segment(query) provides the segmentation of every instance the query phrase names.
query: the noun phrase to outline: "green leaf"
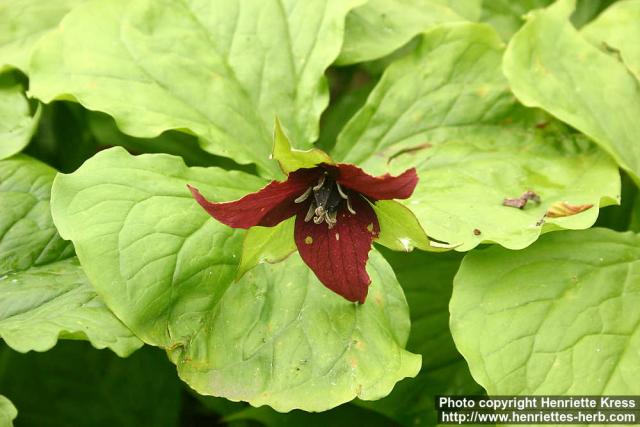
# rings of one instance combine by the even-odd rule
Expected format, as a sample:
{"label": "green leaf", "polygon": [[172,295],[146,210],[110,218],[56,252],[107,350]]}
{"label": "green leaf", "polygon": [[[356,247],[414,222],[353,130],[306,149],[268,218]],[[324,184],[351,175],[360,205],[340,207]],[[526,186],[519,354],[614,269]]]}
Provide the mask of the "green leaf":
{"label": "green leaf", "polygon": [[459,24],[440,26],[428,31],[418,39],[418,45],[412,53],[390,65],[360,111],[353,117],[340,134],[332,154],[336,160],[364,165],[377,172],[386,171],[386,161],[394,153],[404,149],[418,149],[429,141],[428,132],[494,122],[502,118],[512,110],[515,101],[499,68],[503,52],[503,44],[494,30],[486,24]]}
{"label": "green leaf", "polygon": [[612,156],[636,181],[640,183],[640,148],[637,141],[640,136],[640,84],[620,60],[601,51],[589,43],[570,23],[569,18],[574,8],[574,2],[570,0],[560,0],[552,6],[535,14],[512,39],[505,54],[503,69],[510,82],[512,90],[521,102],[528,106],[540,107],[579,130],[591,138]]}
{"label": "green leaf", "polygon": [[59,237],[51,217],[49,200],[52,182],[56,172],[48,166],[27,156],[20,155],[0,162],[0,232],[0,276],[13,271],[26,270],[34,266],[40,266],[67,258],[73,255],[73,246]]}
{"label": "green leaf", "polygon": [[517,1],[505,0],[493,0],[489,1],[484,1],[482,5],[482,21],[491,24],[498,32],[503,40],[508,41],[524,22],[525,14],[531,10],[548,6],[554,0],[521,0]]}
{"label": "green leaf", "polygon": [[23,352],[32,350],[45,351],[54,346],[58,338],[71,339],[87,339],[97,348],[109,348],[124,357],[143,345],[104,305],[95,293],[75,258],[68,259],[73,253],[73,246],[60,238],[51,219],[49,198],[55,170],[27,156],[17,156],[11,159],[0,161],[0,203],[4,208],[0,212],[0,336],[15,350]]}
{"label": "green leaf", "polygon": [[0,395],[0,425],[4,427],[13,427],[13,421],[17,415],[17,411],[15,407],[9,399],[2,395]]}
{"label": "green leaf", "polygon": [[454,281],[454,290],[451,302],[451,328],[457,346],[468,362],[475,379],[486,388],[489,394],[501,395],[538,394],[563,395],[632,395],[640,393],[640,383],[631,379],[640,377],[640,340],[640,312],[636,309],[640,303],[640,283],[637,272],[640,255],[640,237],[632,233],[621,233],[603,229],[592,229],[587,231],[555,233],[544,236],[535,244],[523,251],[513,252],[497,247],[471,253],[466,256]]}
{"label": "green leaf", "polygon": [[273,159],[277,160],[283,172],[287,174],[298,169],[305,168],[310,168],[322,163],[333,164],[333,160],[324,152],[316,148],[305,150],[298,150],[291,147],[290,141],[286,134],[282,128],[280,121],[276,118],[274,133],[274,146],[272,155]]}
{"label": "green leaf", "polygon": [[295,217],[292,217],[273,227],[261,227],[257,226],[249,229],[246,234],[242,246],[242,253],[237,274],[238,279],[242,277],[245,273],[257,265],[263,263],[275,263],[281,261],[295,251],[296,247],[294,239],[294,231]]}
{"label": "green leaf", "polygon": [[441,245],[431,242],[415,216],[409,209],[400,203],[393,200],[380,200],[372,204],[380,225],[380,233],[375,242],[393,250],[409,252],[416,248],[429,251],[437,251]]}
{"label": "green leaf", "polygon": [[36,129],[40,114],[40,106],[34,115],[31,114],[30,107],[20,84],[16,83],[9,75],[0,76],[0,160],[7,158],[21,151],[28,144]]}
{"label": "green leaf", "polygon": [[390,268],[378,253],[372,252],[368,267],[372,282],[367,303],[363,305],[352,304],[322,286],[296,253],[277,265],[262,264],[246,273],[238,283],[232,284],[239,261],[243,231],[231,229],[212,219],[191,197],[186,187],[187,182],[199,188],[207,198],[218,201],[235,199],[264,185],[264,181],[254,176],[211,168],[187,168],[181,160],[167,155],[129,156],[124,150],[116,148],[99,153],[71,175],[58,175],[54,184],[52,209],[55,221],[63,236],[72,240],[87,275],[113,312],[144,341],[168,349],[182,379],[200,393],[248,401],[254,405],[267,404],[282,412],[297,408],[308,410],[325,410],[355,398],[376,399],[388,394],[399,379],[417,374],[421,358],[403,350],[409,331],[408,311],[403,293]]}
{"label": "green leaf", "polygon": [[11,347],[19,352],[36,351],[47,351],[55,345],[59,338],[66,339],[82,339],[90,341],[93,346],[100,349],[108,347],[121,357],[127,356],[142,346],[142,342],[138,339],[105,307],[103,302],[99,299],[82,270],[76,257],[39,267],[33,267],[28,270],[4,275],[0,278],[0,337]]}
{"label": "green leaf", "polygon": [[58,24],[64,15],[76,5],[85,0],[50,0],[46,1],[34,0],[13,0],[0,4],[0,71],[6,67],[13,67],[18,68],[25,72],[29,71],[29,60],[34,46],[39,39]]}
{"label": "green leaf", "polygon": [[30,94],[47,101],[74,98],[88,108],[111,114],[125,133],[140,137],[153,137],[168,129],[188,130],[200,137],[204,148],[211,153],[229,157],[240,163],[255,162],[265,174],[276,176],[280,174],[275,163],[268,160],[272,145],[272,127],[276,114],[282,121],[297,148],[308,148],[317,137],[319,116],[328,103],[328,92],[323,73],[340,52],[345,14],[363,0],[314,0],[301,3],[294,0],[274,0],[246,3],[235,0],[222,7],[205,0],[178,2],[143,0],[116,0],[108,2],[92,1],[78,7],[65,17],[59,29],[42,40],[33,56]]}
{"label": "green leaf", "polygon": [[0,346],[0,358],[3,363],[0,369],[0,388],[15,404],[20,411],[15,425],[58,427],[136,427],[140,426],[175,427],[179,425],[181,410],[181,395],[182,387],[173,367],[161,350],[145,347],[124,360],[108,351],[97,351],[85,343],[67,341],[44,353],[34,353],[20,354]]}
{"label": "green leaf", "polygon": [[[333,154],[337,160],[355,163],[376,174],[387,172],[398,173],[415,166],[419,175],[418,186],[410,199],[402,202],[416,215],[422,227],[431,238],[455,245],[457,250],[466,251],[482,243],[498,243],[512,249],[522,248],[532,243],[542,232],[560,228],[577,229],[590,227],[597,218],[598,207],[619,202],[620,182],[616,165],[606,154],[580,136],[572,135],[558,124],[534,111],[515,106],[505,78],[501,75],[500,68],[504,47],[494,30],[483,24],[460,24],[439,27],[423,35],[415,51],[389,67],[361,110],[348,124],[340,135]],[[595,206],[575,215],[558,218],[545,217],[546,212],[555,205],[564,202],[573,205]],[[542,204],[529,203],[523,210],[502,206],[504,198],[517,198],[530,189],[541,196]]]}
{"label": "green leaf", "polygon": [[614,4],[607,9],[595,20],[581,30],[581,34],[593,44],[607,52],[620,55],[625,64],[636,77],[640,80],[640,38],[640,4],[640,0],[626,0]]}
{"label": "green leaf", "polygon": [[348,64],[367,61],[379,58],[391,53],[406,43],[417,34],[440,24],[450,22],[463,22],[468,19],[477,20],[480,16],[481,0],[466,0],[462,1],[442,0],[371,0],[347,14],[344,41],[340,55],[337,60],[338,64]]}
{"label": "green leaf", "polygon": [[473,395],[484,394],[484,390],[473,380],[465,361],[456,349],[449,328],[449,311],[448,306],[452,288],[453,278],[458,270],[463,254],[452,252],[441,254],[434,254],[415,251],[409,254],[384,251],[384,255],[393,268],[407,296],[410,307],[412,327],[407,349],[423,354],[424,365],[419,375],[415,378],[401,382],[387,398],[373,402],[356,401],[357,404],[386,415],[405,427],[437,425],[437,414],[434,404],[436,395]]}

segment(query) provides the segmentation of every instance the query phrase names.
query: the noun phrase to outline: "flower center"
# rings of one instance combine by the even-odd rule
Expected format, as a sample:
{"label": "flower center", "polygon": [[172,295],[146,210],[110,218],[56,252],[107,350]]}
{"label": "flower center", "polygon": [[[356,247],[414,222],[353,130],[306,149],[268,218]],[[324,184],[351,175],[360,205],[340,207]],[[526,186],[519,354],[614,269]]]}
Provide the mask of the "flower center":
{"label": "flower center", "polygon": [[316,224],[326,223],[330,230],[337,222],[337,213],[342,202],[345,201],[348,209],[351,214],[355,214],[350,202],[348,195],[343,191],[339,183],[325,174],[320,177],[317,185],[308,188],[302,195],[295,199],[295,203],[301,203],[309,198],[313,192],[313,198],[310,204],[309,209],[305,217],[305,222],[312,220]]}

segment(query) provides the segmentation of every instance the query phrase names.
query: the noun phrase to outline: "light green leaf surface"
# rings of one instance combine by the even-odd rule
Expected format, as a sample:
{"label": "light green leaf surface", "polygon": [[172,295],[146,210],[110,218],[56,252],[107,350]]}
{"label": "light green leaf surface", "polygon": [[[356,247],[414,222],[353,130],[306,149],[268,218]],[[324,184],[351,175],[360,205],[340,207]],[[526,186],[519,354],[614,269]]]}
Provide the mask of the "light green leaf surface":
{"label": "light green leaf surface", "polygon": [[282,260],[293,252],[297,250],[294,238],[294,232],[295,216],[284,221],[273,227],[262,227],[258,226],[250,228],[246,234],[242,246],[242,253],[237,275],[238,278],[257,265],[263,263],[274,263]]}
{"label": "light green leaf surface", "polygon": [[528,106],[540,107],[589,136],[613,157],[636,181],[640,183],[640,119],[640,84],[619,59],[603,52],[588,42],[570,23],[569,18],[574,8],[574,2],[570,0],[560,0],[552,6],[533,15],[521,30],[513,37],[505,54],[503,69],[510,82],[512,90],[521,102]]}
{"label": "light green leaf surface", "polygon": [[29,61],[33,47],[39,39],[58,24],[64,15],[76,5],[85,0],[12,0],[0,3],[0,70],[6,67],[15,67],[25,72],[29,70]]}
{"label": "light green leaf surface", "polygon": [[[437,28],[426,33],[413,53],[389,67],[361,110],[348,124],[340,135],[333,154],[336,160],[357,163],[376,175],[388,171],[399,173],[413,166],[418,169],[419,183],[411,198],[402,202],[415,214],[426,233],[434,239],[456,245],[456,250],[466,251],[483,242],[494,242],[515,250],[531,244],[544,231],[559,228],[588,228],[596,220],[599,206],[619,202],[620,182],[616,165],[606,154],[580,137],[572,135],[547,118],[538,119],[538,112],[516,107],[500,68],[504,47],[495,31],[488,26],[479,24],[457,24]],[[593,208],[576,215],[560,218],[543,218],[552,205],[562,202],[574,205],[593,204]],[[516,198],[531,189],[541,196],[542,204],[531,203],[523,210],[502,206],[504,198]]]}
{"label": "light green leaf surface", "polygon": [[480,19],[481,0],[370,0],[363,5],[351,11],[347,16],[345,29],[344,42],[341,53],[337,60],[338,64],[348,64],[367,61],[379,58],[391,53],[406,43],[417,34],[440,24],[450,22],[463,22],[468,19],[475,20]]}
{"label": "light green leaf surface", "polygon": [[607,9],[592,22],[581,30],[581,34],[592,43],[607,52],[620,55],[625,64],[638,79],[640,79],[640,0],[626,0],[615,3]]}
{"label": "light green leaf surface", "polygon": [[263,264],[247,272],[239,282],[232,284],[239,261],[243,231],[229,228],[210,218],[191,197],[185,185],[189,183],[199,188],[207,198],[218,201],[235,199],[262,186],[265,182],[250,175],[216,169],[186,168],[180,159],[165,155],[130,156],[121,149],[111,149],[97,154],[72,175],[59,175],[54,183],[53,214],[62,235],[73,241],[86,273],[109,307],[145,342],[168,349],[182,379],[200,393],[247,401],[254,405],[267,404],[282,412],[297,408],[308,410],[325,410],[358,396],[364,399],[376,399],[388,394],[399,379],[416,374],[420,367],[420,357],[403,350],[409,331],[408,309],[402,292],[391,269],[378,253],[372,252],[368,267],[372,282],[367,303],[358,306],[325,289],[296,253],[280,264]]}
{"label": "light green leaf surface", "polygon": [[75,258],[67,259],[74,254],[71,243],[62,240],[56,231],[51,217],[49,198],[55,170],[27,156],[18,156],[11,159],[0,161],[0,227],[0,335],[8,345],[18,351],[45,351],[54,346],[59,338],[70,339],[87,339],[97,348],[109,348],[124,357],[143,345],[104,305],[97,297]]}
{"label": "light green leaf surface", "polygon": [[457,346],[468,362],[474,378],[487,389],[489,394],[502,395],[544,394],[559,395],[632,395],[640,394],[640,384],[636,379],[640,377],[640,312],[636,309],[640,303],[640,237],[632,233],[621,233],[603,229],[592,229],[587,231],[555,233],[544,236],[535,244],[523,251],[513,252],[497,247],[467,254],[454,281],[454,291],[450,306],[452,332]]}
{"label": "light green leaf surface", "polygon": [[541,8],[549,5],[554,0],[521,0],[517,1],[507,0],[490,0],[482,2],[482,21],[490,24],[497,30],[503,40],[508,41],[511,37],[523,24],[525,14],[534,9]]}
{"label": "light green leaf surface", "polygon": [[499,68],[504,46],[495,31],[486,24],[454,24],[441,26],[426,32],[418,41],[418,45],[412,53],[389,66],[363,106],[342,131],[331,154],[336,160],[360,164],[375,172],[384,172],[387,168],[386,161],[395,153],[408,149],[416,151],[429,141],[429,132],[438,130],[442,132],[466,126],[495,122],[512,110],[515,101]]}
{"label": "light green leaf surface", "polygon": [[82,339],[90,341],[93,346],[100,349],[108,347],[121,357],[125,357],[142,346],[142,342],[138,339],[108,310],[97,296],[83,272],[76,257],[39,267],[34,267],[24,271],[6,274],[0,277],[0,337],[11,347],[19,352],[36,351],[47,351],[55,345],[58,339]]}
{"label": "light green leaf surface", "polygon": [[43,163],[29,157],[21,155],[0,162],[0,232],[0,276],[13,271],[25,270],[31,267],[44,265],[73,256],[73,246],[60,238],[52,221],[49,202],[51,187],[56,171]]}
{"label": "light green leaf surface", "polygon": [[7,158],[21,151],[29,142],[36,129],[40,113],[39,107],[35,115],[32,115],[29,104],[20,85],[15,82],[8,76],[0,76],[0,160]]}
{"label": "light green leaf surface", "polygon": [[274,145],[272,154],[272,158],[278,162],[282,171],[286,174],[301,168],[310,168],[322,163],[333,164],[333,160],[322,150],[315,148],[307,150],[298,150],[292,147],[288,137],[281,125],[280,121],[276,118],[274,133]]}
{"label": "light green leaf surface", "polygon": [[122,130],[134,136],[151,137],[169,129],[187,130],[199,136],[204,148],[212,153],[229,157],[240,163],[255,162],[265,174],[276,176],[280,173],[275,163],[268,160],[272,147],[272,130],[276,114],[282,121],[296,148],[308,148],[317,137],[319,116],[328,103],[328,92],[323,73],[339,53],[346,13],[363,0],[317,0],[301,2],[293,0],[272,0],[257,2],[230,1],[223,7],[207,0],[192,0],[181,2],[145,0],[114,0],[109,2],[93,1],[76,8],[65,18],[58,29],[40,42],[33,56],[30,93],[46,102],[62,98],[74,98],[88,108],[105,112],[113,116]]}
{"label": "light green leaf surface", "polygon": [[2,395],[0,395],[0,426],[5,427],[13,427],[13,421],[17,415],[17,411],[15,407],[9,399]]}

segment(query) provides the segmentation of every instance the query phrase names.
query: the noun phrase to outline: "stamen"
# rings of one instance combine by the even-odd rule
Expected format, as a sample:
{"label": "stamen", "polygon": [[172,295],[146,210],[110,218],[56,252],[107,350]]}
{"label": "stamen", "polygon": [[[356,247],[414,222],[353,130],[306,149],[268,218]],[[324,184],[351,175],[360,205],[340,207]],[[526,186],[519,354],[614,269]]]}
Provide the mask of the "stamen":
{"label": "stamen", "polygon": [[312,189],[312,187],[309,187],[304,193],[294,200],[295,203],[301,203],[307,199],[311,193]]}
{"label": "stamen", "polygon": [[352,208],[351,204],[350,199],[347,198],[346,200],[347,204],[347,208],[351,214],[355,215],[356,213],[354,209]]}
{"label": "stamen", "polygon": [[321,224],[324,220],[324,216],[317,216],[313,218],[313,222],[316,224]]}
{"label": "stamen", "polygon": [[348,197],[343,191],[340,184],[337,181],[336,184],[337,190],[340,196],[344,199],[348,199]]}
{"label": "stamen", "polygon": [[330,230],[337,222],[337,211],[333,211],[335,212],[327,212],[325,215],[325,221],[326,221],[329,228]]}
{"label": "stamen", "polygon": [[326,175],[323,174],[320,178],[317,185],[312,188],[314,189],[312,190],[317,191],[321,189],[325,181]]}
{"label": "stamen", "polygon": [[319,207],[315,208],[315,215],[318,216],[324,216],[325,212],[324,207],[322,206],[317,206]]}
{"label": "stamen", "polygon": [[307,222],[308,222],[313,218],[315,209],[315,204],[312,202],[309,207],[309,209],[305,217],[304,221]]}

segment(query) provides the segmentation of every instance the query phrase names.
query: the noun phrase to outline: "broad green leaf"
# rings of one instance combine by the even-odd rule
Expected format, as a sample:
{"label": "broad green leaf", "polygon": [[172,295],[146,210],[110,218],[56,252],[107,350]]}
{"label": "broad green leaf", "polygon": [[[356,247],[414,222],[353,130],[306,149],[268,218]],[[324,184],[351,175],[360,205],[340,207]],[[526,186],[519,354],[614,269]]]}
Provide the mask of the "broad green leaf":
{"label": "broad green leaf", "polygon": [[295,218],[290,218],[273,227],[261,227],[257,226],[249,229],[246,234],[242,246],[242,253],[237,274],[237,278],[239,278],[255,266],[262,263],[275,263],[281,261],[293,252],[297,250],[294,239],[294,230]]}
{"label": "broad green leaf", "polygon": [[17,411],[15,407],[9,399],[2,395],[0,395],[0,426],[7,427],[13,427],[13,421],[17,415]]}
{"label": "broad green leaf", "polygon": [[434,254],[417,251],[407,254],[384,251],[385,258],[390,262],[407,296],[410,307],[412,328],[407,348],[423,355],[424,365],[418,377],[401,382],[387,398],[373,402],[356,402],[357,404],[382,413],[404,426],[434,426],[437,422],[437,413],[434,406],[435,395],[474,395],[483,394],[484,390],[473,380],[466,363],[455,347],[449,328],[449,314],[448,305],[451,294],[453,280],[462,259],[462,254],[452,252],[443,254]]}
{"label": "broad green leaf", "polygon": [[209,217],[191,197],[186,187],[187,182],[199,188],[207,198],[218,201],[235,199],[264,185],[264,181],[251,175],[212,168],[187,168],[180,159],[166,155],[129,156],[124,150],[116,148],[99,153],[71,175],[59,175],[54,184],[52,213],[62,235],[72,240],[87,275],[110,309],[145,342],[168,349],[182,379],[200,393],[248,401],[254,405],[267,404],[282,412],[297,408],[308,410],[325,410],[358,396],[364,399],[376,399],[388,394],[399,379],[416,374],[420,366],[420,357],[403,350],[409,331],[408,311],[404,296],[389,266],[375,251],[371,254],[368,270],[372,280],[367,304],[355,305],[324,288],[296,253],[277,265],[262,264],[247,272],[239,282],[232,284],[239,261],[243,231],[230,229]]}
{"label": "broad green leaf", "polygon": [[[535,241],[541,232],[559,228],[577,229],[590,227],[597,217],[598,207],[618,202],[620,191],[619,175],[615,163],[602,151],[579,136],[572,135],[547,117],[539,118],[539,113],[516,107],[500,68],[504,47],[495,31],[485,24],[460,24],[440,27],[425,33],[414,53],[389,67],[361,110],[348,124],[340,135],[333,154],[336,160],[357,163],[376,175],[388,171],[398,173],[415,166],[419,174],[419,183],[411,199],[402,202],[416,215],[422,227],[431,238],[454,245],[458,251],[466,251],[484,242],[494,242],[513,249],[523,248]],[[519,198],[526,190],[532,190],[541,196],[542,204],[531,203],[523,210],[502,206],[504,198]],[[546,211],[562,202],[575,206],[594,205],[582,213],[560,218],[545,218]]]}
{"label": "broad green leaf", "polygon": [[13,81],[9,75],[0,76],[0,160],[7,158],[21,151],[29,142],[36,129],[40,113],[40,107],[34,115],[32,115],[29,104],[22,89],[21,85]]}
{"label": "broad green leaf", "polygon": [[524,22],[525,14],[534,9],[541,8],[548,6],[554,0],[521,0],[517,1],[507,0],[490,0],[482,2],[482,21],[491,24],[498,32],[503,40],[508,41]]}
{"label": "broad green leaf", "polygon": [[348,64],[367,61],[379,58],[391,53],[406,43],[417,34],[440,24],[450,22],[463,22],[468,19],[473,20],[479,20],[481,0],[379,0],[371,0],[351,11],[347,16],[344,39],[341,53],[337,60],[337,64]]}
{"label": "broad green leaf", "polygon": [[49,198],[55,170],[36,160],[22,155],[0,161],[0,230],[0,276],[13,271],[25,270],[31,267],[44,265],[73,256],[73,246],[59,237],[51,217]]}
{"label": "broad green leaf", "polygon": [[58,24],[64,15],[76,5],[85,0],[12,0],[0,3],[0,71],[6,67],[13,67],[18,68],[25,72],[29,71],[29,60],[35,43],[44,35]]}
{"label": "broad green leaf", "polygon": [[108,351],[99,351],[82,342],[67,341],[59,344],[49,352],[20,354],[0,346],[0,359],[4,362],[0,371],[0,389],[13,401],[19,412],[16,421],[16,426],[77,427],[137,427],[141,426],[174,427],[179,425],[182,407],[182,387],[173,367],[162,351],[148,347],[143,348],[127,358],[120,358]]}
{"label": "broad green leaf", "polygon": [[107,2],[97,0],[81,5],[66,16],[58,29],[40,42],[33,55],[30,94],[47,102],[56,99],[75,99],[90,109],[111,114],[125,133],[140,137],[153,137],[168,129],[186,130],[200,137],[204,148],[211,153],[233,158],[240,163],[255,162],[265,174],[276,176],[280,173],[275,163],[268,160],[272,145],[272,125],[277,114],[297,148],[308,148],[317,137],[319,116],[328,103],[328,92],[323,73],[339,53],[346,13],[363,0],[318,0],[299,2],[293,0],[252,2],[230,1],[223,7],[207,0],[191,0],[183,2],[143,0],[115,0]]}
{"label": "broad green leaf", "polygon": [[530,248],[515,252],[496,247],[467,254],[455,279],[453,295],[450,306],[452,331],[457,347],[468,362],[474,378],[492,394],[500,395],[537,394],[564,395],[632,395],[640,393],[640,383],[634,380],[640,377],[640,312],[636,309],[640,303],[640,282],[639,278],[640,236],[629,232],[621,233],[603,229],[592,229],[587,231],[555,233],[544,236]]}
{"label": "broad green leaf", "polygon": [[82,270],[76,257],[39,267],[34,267],[29,270],[6,274],[0,277],[0,337],[12,348],[20,352],[50,350],[59,339],[87,339],[96,348],[109,348],[123,358],[141,347],[142,343],[105,307],[103,302],[99,299]]}
{"label": "broad green leaf", "polygon": [[49,198],[55,170],[24,155],[0,161],[0,219],[0,336],[15,350],[23,352],[32,350],[45,351],[54,346],[58,338],[73,339],[87,339],[97,348],[108,347],[121,356],[129,355],[143,344],[107,309],[97,296],[77,262],[73,255],[73,246],[60,238],[51,219]]}
{"label": "broad green leaf", "polygon": [[274,133],[274,144],[272,158],[278,161],[281,169],[286,174],[301,168],[310,168],[322,163],[333,164],[333,160],[324,152],[316,148],[305,150],[298,150],[292,147],[289,139],[282,127],[280,121],[276,118]]}
{"label": "broad green leaf", "polygon": [[512,38],[504,58],[503,70],[509,80],[513,91],[520,101],[526,105],[542,108],[590,137],[612,156],[636,181],[640,181],[640,147],[637,143],[640,133],[640,84],[620,60],[603,52],[588,42],[570,23],[569,17],[575,7],[572,0],[560,0],[552,6],[534,14],[518,33]]}
{"label": "broad green leaf", "polygon": [[588,40],[598,47],[619,54],[625,64],[640,81],[640,24],[640,0],[626,0],[614,4],[606,10],[595,20],[581,30],[581,34]]}
{"label": "broad green leaf", "polygon": [[365,165],[371,171],[380,172],[386,171],[386,161],[392,154],[404,149],[411,149],[415,151],[429,141],[428,131],[444,130],[496,121],[512,110],[515,101],[499,68],[503,52],[503,44],[494,30],[486,24],[458,24],[440,26],[427,32],[419,38],[417,47],[410,55],[395,62],[388,68],[362,108],[350,121],[340,134],[332,154],[335,160]]}

